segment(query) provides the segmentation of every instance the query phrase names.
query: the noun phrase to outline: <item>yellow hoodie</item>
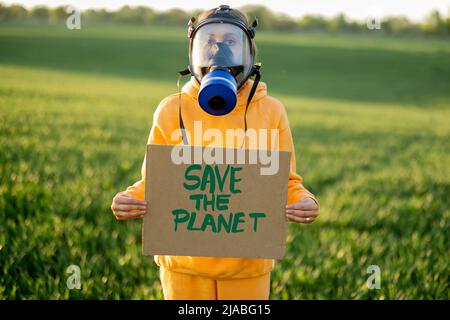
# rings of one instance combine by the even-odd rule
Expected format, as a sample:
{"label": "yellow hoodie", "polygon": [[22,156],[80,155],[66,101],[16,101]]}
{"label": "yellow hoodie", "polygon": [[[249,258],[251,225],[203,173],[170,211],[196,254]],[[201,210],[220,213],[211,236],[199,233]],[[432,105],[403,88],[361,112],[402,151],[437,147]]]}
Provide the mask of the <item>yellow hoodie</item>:
{"label": "yellow hoodie", "polygon": [[[173,145],[181,143],[181,138],[172,141],[172,134],[175,130],[179,130],[179,102],[181,102],[181,112],[186,130],[193,136],[194,132],[194,121],[201,121],[202,130],[213,128],[220,130],[225,138],[225,129],[244,129],[244,115],[245,107],[250,90],[253,84],[253,80],[249,79],[242,87],[238,93],[237,105],[232,112],[224,116],[213,116],[202,110],[197,101],[198,93],[200,86],[192,76],[190,81],[183,87],[181,95],[177,94],[170,95],[161,101],[153,116],[153,123],[148,140],[148,144],[158,144]],[[279,150],[292,152],[288,185],[288,204],[294,203],[306,197],[310,197],[318,204],[313,194],[308,191],[302,184],[302,177],[296,173],[295,151],[286,111],[282,103],[276,99],[267,95],[267,87],[264,82],[260,82],[247,111],[247,124],[249,129],[279,129]],[[274,266],[274,260],[270,259],[228,258],[179,256],[166,256],[156,255],[154,259],[158,266],[172,271],[220,279],[231,279],[255,277],[270,272]],[[127,188],[126,193],[140,200],[144,200],[145,188],[145,156],[142,168],[142,179]],[[240,147],[237,145],[215,145],[208,141],[202,141],[203,145],[223,147]],[[267,147],[271,146],[269,141]]]}

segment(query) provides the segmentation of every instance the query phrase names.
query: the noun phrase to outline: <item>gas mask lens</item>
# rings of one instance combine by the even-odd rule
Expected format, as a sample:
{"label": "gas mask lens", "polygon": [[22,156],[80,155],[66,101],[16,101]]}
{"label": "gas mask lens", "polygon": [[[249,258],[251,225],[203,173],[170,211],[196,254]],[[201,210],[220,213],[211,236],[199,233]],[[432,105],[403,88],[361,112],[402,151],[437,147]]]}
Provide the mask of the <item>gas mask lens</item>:
{"label": "gas mask lens", "polygon": [[201,27],[196,33],[192,42],[191,63],[194,70],[191,70],[199,81],[209,72],[212,67],[216,68],[220,67],[227,70],[232,73],[239,85],[240,83],[252,68],[252,61],[249,41],[245,32],[240,27],[227,23],[211,23]]}

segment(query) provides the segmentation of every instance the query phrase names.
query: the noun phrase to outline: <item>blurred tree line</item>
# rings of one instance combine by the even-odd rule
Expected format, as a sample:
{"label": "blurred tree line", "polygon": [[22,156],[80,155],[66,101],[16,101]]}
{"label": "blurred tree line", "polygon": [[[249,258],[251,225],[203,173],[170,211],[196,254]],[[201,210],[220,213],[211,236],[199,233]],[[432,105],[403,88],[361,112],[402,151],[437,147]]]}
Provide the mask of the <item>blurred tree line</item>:
{"label": "blurred tree line", "polygon": [[[319,15],[306,15],[300,18],[294,18],[284,14],[275,13],[265,6],[255,5],[249,5],[239,8],[251,18],[258,17],[260,23],[259,28],[263,30],[279,31],[342,32],[365,32],[370,31],[365,21],[351,21],[343,13],[329,19]],[[199,15],[202,10],[190,11],[185,11],[181,9],[172,9],[165,11],[157,11],[149,7],[143,6],[132,7],[124,6],[115,12],[102,9],[90,9],[83,11],[81,17],[83,24],[100,23],[118,23],[138,25],[158,25],[185,26],[190,17]],[[381,32],[396,34],[407,34],[414,35],[423,34],[450,36],[450,16],[444,17],[436,10],[430,13],[421,23],[415,23],[402,16],[390,16],[381,18]],[[30,9],[17,4],[7,6],[0,2],[0,21],[17,21],[48,22],[53,23],[65,21],[69,15],[66,11],[66,7],[62,6],[54,8],[49,8],[45,6],[36,6]]]}

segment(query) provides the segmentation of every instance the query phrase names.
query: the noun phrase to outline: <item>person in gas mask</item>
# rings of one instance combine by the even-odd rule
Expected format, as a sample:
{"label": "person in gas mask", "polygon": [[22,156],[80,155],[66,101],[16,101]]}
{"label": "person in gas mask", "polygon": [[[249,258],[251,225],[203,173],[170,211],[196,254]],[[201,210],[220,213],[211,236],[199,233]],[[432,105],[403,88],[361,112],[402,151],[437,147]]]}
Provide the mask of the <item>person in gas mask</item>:
{"label": "person in gas mask", "polygon": [[[255,64],[256,48],[254,40],[256,21],[250,26],[245,15],[239,11],[224,5],[202,13],[197,22],[191,18],[188,34],[190,40],[189,69],[180,74],[192,74],[190,81],[182,88],[181,92],[169,96],[162,100],[154,114],[148,143],[174,145],[181,143],[188,144],[195,144],[185,132],[194,132],[194,122],[201,121],[203,130],[213,128],[223,133],[228,129],[279,129],[279,150],[291,151],[290,171],[288,185],[288,204],[286,208],[286,216],[289,221],[307,224],[314,222],[319,213],[319,205],[314,195],[303,186],[301,176],[296,173],[295,150],[286,112],[282,103],[276,99],[267,95],[267,85],[260,81],[259,66]],[[160,270],[160,276],[165,299],[268,299],[270,291],[270,274],[274,266],[274,259],[225,258],[177,256],[158,256],[153,257]],[[143,217],[147,205],[144,200],[145,186],[145,156],[142,168],[142,179],[115,196],[111,207],[117,219],[122,220]],[[237,148],[242,144],[233,140],[232,144],[218,146]],[[201,141],[205,145],[210,145],[211,141]],[[181,130],[182,135],[175,134]]]}

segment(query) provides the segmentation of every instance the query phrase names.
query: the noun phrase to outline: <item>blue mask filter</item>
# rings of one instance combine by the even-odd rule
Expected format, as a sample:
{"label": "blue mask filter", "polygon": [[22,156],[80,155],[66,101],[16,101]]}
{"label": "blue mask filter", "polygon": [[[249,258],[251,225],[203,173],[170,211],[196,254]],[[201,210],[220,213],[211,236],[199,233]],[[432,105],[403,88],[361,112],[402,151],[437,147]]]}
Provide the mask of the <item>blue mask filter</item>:
{"label": "blue mask filter", "polygon": [[201,82],[198,98],[199,104],[204,111],[212,115],[219,116],[228,114],[233,110],[237,102],[237,83],[233,75],[229,72],[222,69],[215,69],[204,76]]}

